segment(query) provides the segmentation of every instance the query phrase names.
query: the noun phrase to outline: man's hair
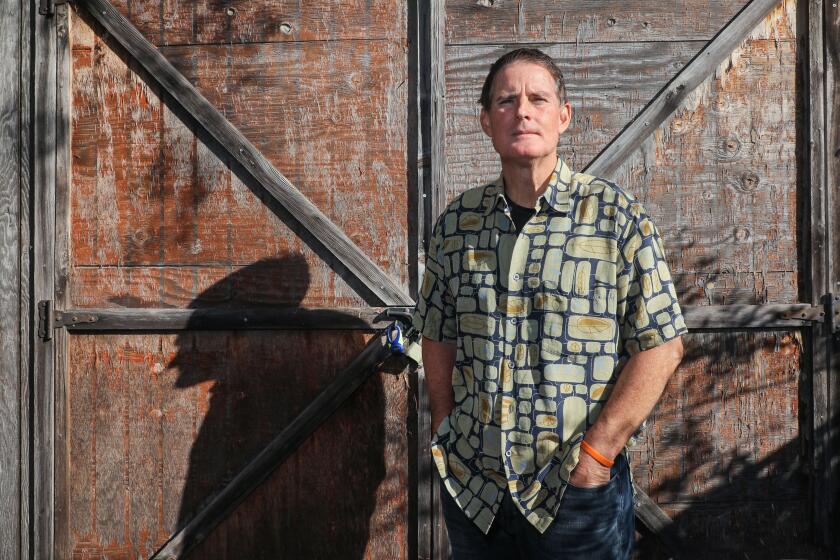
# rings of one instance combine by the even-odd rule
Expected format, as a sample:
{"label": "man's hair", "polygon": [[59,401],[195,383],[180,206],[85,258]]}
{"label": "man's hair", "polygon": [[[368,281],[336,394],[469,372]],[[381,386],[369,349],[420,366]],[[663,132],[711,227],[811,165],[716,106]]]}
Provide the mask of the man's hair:
{"label": "man's hair", "polygon": [[491,105],[491,97],[493,82],[497,73],[504,67],[514,62],[522,61],[537,64],[546,69],[556,82],[557,96],[562,106],[567,100],[565,82],[561,71],[550,56],[535,48],[518,48],[503,55],[492,64],[483,85],[479,102],[485,110],[489,110]]}

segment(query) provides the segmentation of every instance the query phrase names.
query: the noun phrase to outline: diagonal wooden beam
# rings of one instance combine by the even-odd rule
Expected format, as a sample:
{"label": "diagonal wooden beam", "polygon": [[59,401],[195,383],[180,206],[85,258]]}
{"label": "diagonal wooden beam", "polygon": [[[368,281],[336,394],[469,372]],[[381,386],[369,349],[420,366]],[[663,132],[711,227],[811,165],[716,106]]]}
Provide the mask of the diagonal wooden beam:
{"label": "diagonal wooden beam", "polygon": [[779,2],[779,0],[752,0],[724,27],[708,42],[704,49],[695,56],[649,103],[638,116],[613,139],[589,164],[585,169],[587,173],[604,176],[611,176],[641,144],[652,133],[677,109],[690,93],[696,89],[734,50]]}
{"label": "diagonal wooden beam", "polygon": [[372,373],[376,367],[389,357],[390,350],[386,347],[383,335],[376,335],[368,343],[358,356],[273,440],[226,486],[182,528],[175,532],[168,542],[152,556],[150,560],[175,560],[184,557],[198,544],[253,491],[356,391]]}
{"label": "diagonal wooden beam", "polygon": [[324,214],[269,162],[267,158],[200,93],[143,35],[106,0],[77,0],[77,4],[84,7],[169,94],[263,187],[268,194],[287,210],[292,219],[297,221],[335,261],[330,263],[346,270],[349,276],[370,293],[360,295],[374,299],[368,304],[390,306],[413,305],[413,300]]}

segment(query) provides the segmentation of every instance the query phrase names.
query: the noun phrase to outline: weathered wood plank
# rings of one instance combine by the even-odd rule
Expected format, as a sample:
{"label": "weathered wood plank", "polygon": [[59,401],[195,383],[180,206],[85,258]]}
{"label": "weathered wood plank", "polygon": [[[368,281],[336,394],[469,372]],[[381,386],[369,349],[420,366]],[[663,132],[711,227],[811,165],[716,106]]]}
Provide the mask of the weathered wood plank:
{"label": "weathered wood plank", "polygon": [[84,6],[158,82],[254,178],[265,188],[268,193],[286,209],[292,219],[316,241],[319,249],[331,256],[331,264],[343,270],[360,285],[372,301],[389,305],[411,303],[411,299],[403,293],[401,288],[387,276],[339,229],[305,197],[216,109],[127,21],[105,0],[85,0],[79,4]]}
{"label": "weathered wood plank", "polygon": [[[814,0],[807,3],[808,23],[808,78],[805,82],[808,107],[808,148],[805,159],[808,163],[809,203],[810,212],[807,242],[805,246],[809,267],[807,281],[811,300],[817,302],[832,288],[829,279],[831,272],[830,246],[831,226],[828,217],[831,201],[826,174],[827,163],[826,140],[825,51],[824,35],[825,9],[823,0]],[[811,409],[806,409],[809,445],[804,446],[808,450],[812,476],[812,505],[811,513],[815,542],[828,546],[833,535],[828,522],[828,503],[830,499],[830,477],[826,462],[830,447],[826,426],[829,421],[828,380],[830,364],[829,333],[816,328],[809,338],[811,354],[808,391],[803,392]]]}
{"label": "weathered wood plank", "polygon": [[292,254],[284,257],[264,259],[246,266],[238,265],[227,267],[214,265],[115,267],[76,267],[71,270],[70,294],[72,308],[101,307],[105,308],[136,307],[256,307],[261,305],[303,307],[361,307],[365,305],[341,279],[322,266],[314,254],[305,251],[302,255]]}
{"label": "weathered wood plank", "polygon": [[[281,307],[266,307],[246,309],[200,308],[191,309],[91,308],[57,310],[55,314],[60,327],[76,332],[119,331],[224,330],[375,330],[383,328],[393,322],[394,318],[388,315],[388,310],[405,313],[410,312],[411,307],[381,308],[343,308],[321,309]],[[809,304],[765,304],[761,305],[729,304],[725,305],[682,306],[686,324],[691,329],[727,329],[738,330],[746,328],[784,329],[807,327],[822,319],[805,317],[813,307]]]}
{"label": "weathered wood plank", "polygon": [[394,0],[351,0],[340,2],[301,2],[297,0],[254,0],[247,2],[222,3],[211,0],[197,0],[189,2],[168,2],[161,0],[116,0],[113,4],[149,41],[158,46],[177,44],[219,44],[351,40],[363,40],[381,38],[404,38],[406,34],[405,3]]}
{"label": "weathered wood plank", "polygon": [[[56,105],[55,180],[55,231],[54,264],[55,306],[66,307],[68,299],[67,287],[70,263],[69,227],[71,172],[71,154],[70,139],[72,104],[71,51],[69,40],[69,24],[68,5],[55,6],[53,18],[56,31]],[[61,560],[70,559],[69,536],[69,492],[68,483],[69,465],[68,428],[67,359],[67,331],[56,333],[55,341],[54,367],[55,423],[54,481],[55,493],[54,505],[55,515],[54,558]]]}
{"label": "weathered wood plank", "polygon": [[[728,59],[735,48],[741,44],[779,2],[779,0],[752,0],[669,82],[668,87],[664,88],[650,101],[642,112],[587,166],[586,170],[596,175],[611,176],[634,150],[670,116],[719,65]],[[788,3],[784,0],[783,5]]]}
{"label": "weathered wood plank", "polygon": [[[716,542],[711,550],[726,548],[753,557],[786,556],[807,541],[808,521],[797,519],[809,495],[809,483],[801,468],[798,387],[802,356],[806,354],[800,334],[787,332],[753,333],[706,333],[685,335],[686,355],[630,451],[635,483],[674,520],[677,527],[686,534],[683,542]],[[777,509],[767,523],[757,523],[751,514],[770,505]],[[737,509],[729,516],[718,520],[720,507]],[[704,549],[700,556],[715,557]],[[694,519],[690,524],[684,524],[683,519]]]}
{"label": "weathered wood plank", "polygon": [[[33,85],[34,97],[32,101],[32,186],[33,227],[32,251],[33,255],[32,302],[54,299],[54,275],[56,139],[56,31],[52,20],[33,13],[31,25],[33,36]],[[54,489],[54,429],[55,425],[54,356],[54,341],[42,342],[35,340],[31,342],[33,346],[31,395],[32,463],[32,542],[30,546],[37,558],[48,558],[53,555],[55,502]]]}
{"label": "weathered wood plank", "polygon": [[799,104],[797,74],[796,11],[794,2],[781,2],[704,82],[668,116],[656,132],[639,145],[612,177],[640,200],[654,217],[664,241],[673,275],[692,274],[694,285],[684,286],[693,293],[686,303],[715,298],[719,278],[754,275],[744,288],[755,293],[743,292],[738,297],[750,297],[753,303],[798,301],[799,267],[796,263],[801,205],[798,196],[798,127],[790,112]]}
{"label": "weathered wood plank", "polygon": [[638,488],[634,488],[634,505],[636,518],[663,543],[673,557],[681,558],[685,551],[676,526],[673,521],[657,504],[652,501],[648,495]]}
{"label": "weathered wood plank", "polygon": [[[621,130],[691,57],[700,47],[699,43],[678,43],[590,44],[584,48],[567,44],[545,46],[543,50],[555,60],[563,71],[573,109],[573,119],[570,128],[561,136],[559,153],[573,169],[580,170]],[[483,81],[491,64],[510,48],[492,45],[447,47],[446,52],[446,182],[446,199],[450,200],[465,190],[495,179],[500,169],[497,154],[480,126],[478,99]]]}
{"label": "weathered wood plank", "polygon": [[[825,147],[825,182],[829,201],[826,245],[828,249],[829,266],[828,291],[837,292],[840,285],[840,216],[840,198],[837,194],[837,187],[840,182],[840,89],[840,12],[836,1],[823,3],[825,13],[823,42],[825,49],[825,106],[824,121],[826,134]],[[834,336],[831,340],[830,368],[827,372],[827,420],[826,425],[827,456],[825,460],[827,490],[825,507],[828,514],[825,520],[825,529],[830,535],[831,541],[827,543],[835,555],[840,555],[840,536],[830,529],[840,523],[840,444],[840,344]]]}
{"label": "weathered wood plank", "polygon": [[643,0],[633,0],[622,2],[606,2],[598,0],[587,0],[571,3],[558,0],[524,0],[517,2],[501,0],[447,0],[446,5],[446,39],[449,44],[502,43],[591,43],[612,42],[709,40],[748,2],[738,1],[708,0],[662,3],[654,7]]}
{"label": "weathered wood plank", "polygon": [[31,550],[33,509],[30,505],[34,478],[29,459],[32,455],[32,437],[30,406],[33,390],[31,375],[33,360],[31,352],[34,335],[31,328],[35,308],[31,288],[34,272],[31,257],[33,226],[35,219],[31,203],[33,199],[35,178],[32,172],[33,145],[31,141],[34,133],[33,117],[35,73],[33,57],[29,55],[35,42],[33,32],[32,19],[38,16],[32,2],[20,5],[21,21],[20,25],[21,53],[29,53],[21,58],[19,72],[19,117],[20,129],[18,142],[20,158],[18,176],[20,183],[19,198],[19,230],[20,240],[19,253],[20,275],[19,288],[20,292],[19,311],[19,368],[20,404],[20,413],[18,419],[20,457],[28,459],[20,462],[20,525],[19,534],[20,550]]}
{"label": "weathered wood plank", "polygon": [[22,136],[20,126],[21,82],[15,78],[24,66],[21,56],[22,15],[18,4],[5,2],[0,8],[0,29],[7,30],[0,39],[0,106],[0,175],[4,178],[0,185],[0,208],[4,209],[0,217],[0,388],[0,457],[0,558],[17,558],[21,556],[21,462],[20,458],[21,430],[21,382],[20,359],[21,345],[19,320],[20,300],[20,193],[21,186],[20,149]]}
{"label": "weathered wood plank", "polygon": [[388,309],[409,313],[412,308],[349,308],[315,309],[265,306],[251,309],[217,309],[213,308],[181,309],[72,309],[59,312],[57,318],[63,322],[67,329],[74,332],[121,331],[235,330],[353,330],[376,331],[390,325],[395,319],[387,315]]}

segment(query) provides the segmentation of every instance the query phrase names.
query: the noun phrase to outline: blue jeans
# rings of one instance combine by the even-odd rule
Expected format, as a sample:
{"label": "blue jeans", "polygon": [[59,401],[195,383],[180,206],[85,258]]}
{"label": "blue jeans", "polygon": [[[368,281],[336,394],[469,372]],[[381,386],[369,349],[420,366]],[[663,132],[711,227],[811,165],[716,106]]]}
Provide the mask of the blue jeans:
{"label": "blue jeans", "polygon": [[452,560],[525,559],[529,560],[580,559],[624,560],[630,557],[635,540],[635,525],[633,499],[628,464],[623,452],[616,459],[611,471],[611,480],[605,485],[594,488],[578,488],[568,484],[554,522],[542,534],[526,520],[513,502],[508,490],[505,495],[488,534],[484,534],[461,510],[439,480],[443,511],[452,550]]}

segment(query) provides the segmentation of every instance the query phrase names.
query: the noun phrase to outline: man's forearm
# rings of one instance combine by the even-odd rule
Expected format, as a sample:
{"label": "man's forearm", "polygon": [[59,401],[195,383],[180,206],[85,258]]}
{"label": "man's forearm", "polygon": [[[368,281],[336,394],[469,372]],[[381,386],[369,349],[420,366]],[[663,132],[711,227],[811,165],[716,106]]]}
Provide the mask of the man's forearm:
{"label": "man's forearm", "polygon": [[585,440],[599,452],[610,458],[615,457],[622,449],[633,433],[650,413],[660,397],[670,377],[682,359],[683,349],[681,339],[677,338],[659,346],[636,354],[629,359],[619,375],[616,383],[595,424],[586,431]]}
{"label": "man's forearm", "polygon": [[432,428],[434,432],[440,423],[450,412],[454,405],[452,382],[452,371],[455,363],[456,351],[456,344],[439,342],[423,337],[422,342],[422,359],[431,411]]}

